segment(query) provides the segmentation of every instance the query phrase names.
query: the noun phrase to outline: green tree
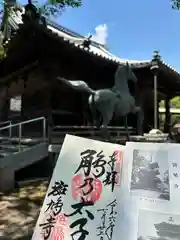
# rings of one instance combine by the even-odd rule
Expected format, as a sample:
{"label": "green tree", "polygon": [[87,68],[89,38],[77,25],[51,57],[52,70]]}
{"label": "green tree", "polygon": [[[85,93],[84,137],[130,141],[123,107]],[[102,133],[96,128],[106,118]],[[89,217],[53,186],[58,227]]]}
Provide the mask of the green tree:
{"label": "green tree", "polygon": [[[176,98],[175,96],[172,100],[171,98],[170,105],[171,108],[176,108],[180,109],[180,98],[178,95]],[[164,108],[164,100],[162,100],[159,105],[159,106]]]}
{"label": "green tree", "polygon": [[171,101],[171,107],[174,108],[180,108],[180,97],[178,96],[176,97],[174,97]]}
{"label": "green tree", "polygon": [[[68,7],[76,8],[81,6],[82,4],[82,0],[47,0],[45,4],[39,9],[42,15],[49,16],[57,16],[60,14]],[[0,0],[0,4],[2,8],[2,9],[0,12],[0,13],[2,16],[2,22],[4,23],[6,22],[11,11],[10,1],[8,0]],[[32,0],[27,0],[28,5],[29,4],[32,4]]]}
{"label": "green tree", "polygon": [[172,2],[172,8],[178,10],[180,9],[180,0],[171,0]]}
{"label": "green tree", "polygon": [[5,57],[5,53],[4,48],[1,44],[0,49],[0,60],[4,58]]}
{"label": "green tree", "polygon": [[[68,7],[76,8],[81,6],[82,4],[82,0],[48,0],[41,8],[40,10],[42,14],[48,17],[51,16],[58,16],[60,14]],[[28,0],[28,2],[30,2],[33,0]]]}

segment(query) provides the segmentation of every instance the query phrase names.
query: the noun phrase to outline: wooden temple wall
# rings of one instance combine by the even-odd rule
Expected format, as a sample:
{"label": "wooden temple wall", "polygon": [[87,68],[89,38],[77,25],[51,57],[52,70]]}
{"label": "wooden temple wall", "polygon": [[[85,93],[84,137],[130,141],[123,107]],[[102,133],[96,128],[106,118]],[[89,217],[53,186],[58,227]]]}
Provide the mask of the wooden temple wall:
{"label": "wooden temple wall", "polygon": [[[39,66],[31,71],[28,75],[24,77],[22,76],[13,81],[8,88],[8,99],[10,99],[18,96],[22,96],[22,110],[18,119],[34,118],[39,116],[43,116],[47,117],[49,113],[49,107],[56,121],[56,124],[63,122],[64,124],[68,124],[68,120],[70,125],[77,124],[74,122],[79,122],[79,124],[82,124],[82,120],[79,113],[81,113],[83,100],[82,95],[70,89],[65,87],[54,78],[59,75],[63,77],[65,76],[69,79],[77,79],[77,75],[72,73],[71,71],[67,71],[71,74],[67,74],[66,69],[63,69],[63,66],[58,66],[61,64],[56,64],[54,63],[52,68],[51,68],[46,71],[46,66]],[[73,113],[70,118],[68,117],[70,112]],[[13,117],[10,111],[9,112],[9,117]],[[60,118],[62,121],[58,121]],[[60,71],[60,74],[57,73]],[[51,97],[49,98],[50,93]],[[50,76],[48,80],[48,76]]]}

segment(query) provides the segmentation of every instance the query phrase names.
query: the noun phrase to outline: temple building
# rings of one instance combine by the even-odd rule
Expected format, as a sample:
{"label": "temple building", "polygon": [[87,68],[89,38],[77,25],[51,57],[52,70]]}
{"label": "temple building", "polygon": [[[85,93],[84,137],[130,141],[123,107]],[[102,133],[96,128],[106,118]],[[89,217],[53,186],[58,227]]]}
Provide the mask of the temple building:
{"label": "temple building", "polygon": [[[133,69],[138,79],[138,90],[134,92],[134,86],[129,85],[131,93],[135,96],[136,102],[143,108],[143,113],[138,115],[129,115],[127,124],[135,128],[138,134],[148,131],[154,127],[158,129],[159,121],[158,105],[161,100],[165,100],[165,122],[164,131],[169,132],[170,119],[169,100],[180,93],[180,74],[159,58],[158,52],[155,52],[154,56],[148,60],[144,61],[122,59],[110,53],[106,47],[92,40],[74,32],[58,24],[56,24],[42,17],[35,6],[29,4],[24,7],[18,7],[12,6],[11,13],[5,26],[2,28],[5,34],[4,39],[4,46],[7,56],[0,61],[0,83],[1,87],[0,94],[1,99],[0,110],[0,120],[4,121],[8,119],[23,120],[30,118],[41,116],[47,117],[49,125],[85,125],[86,121],[84,113],[85,109],[84,103],[87,99],[84,95],[62,86],[55,78],[59,76],[74,80],[84,80],[92,89],[111,88],[114,82],[114,74],[118,65],[129,63]],[[14,113],[10,107],[11,99],[21,99],[21,110]],[[122,125],[121,120],[114,120],[112,124],[117,125]],[[139,124],[139,119],[143,117],[144,121],[143,126]]]}

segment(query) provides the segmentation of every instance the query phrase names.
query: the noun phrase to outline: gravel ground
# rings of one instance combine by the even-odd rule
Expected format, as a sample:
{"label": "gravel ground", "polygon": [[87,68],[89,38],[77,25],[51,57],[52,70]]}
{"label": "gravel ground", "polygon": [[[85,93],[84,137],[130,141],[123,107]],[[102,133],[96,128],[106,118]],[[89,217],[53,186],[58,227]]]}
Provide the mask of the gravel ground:
{"label": "gravel ground", "polygon": [[19,188],[15,191],[7,194],[0,193],[0,240],[4,240],[9,239],[14,240],[30,240],[39,214],[48,185],[48,180],[39,180],[32,182],[28,182],[21,184]]}

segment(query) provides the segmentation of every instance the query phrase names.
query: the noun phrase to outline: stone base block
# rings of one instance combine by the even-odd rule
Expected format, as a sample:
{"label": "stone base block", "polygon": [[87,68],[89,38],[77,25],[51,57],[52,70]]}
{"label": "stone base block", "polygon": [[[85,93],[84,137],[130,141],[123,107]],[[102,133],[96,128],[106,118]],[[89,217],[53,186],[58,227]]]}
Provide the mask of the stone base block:
{"label": "stone base block", "polygon": [[0,192],[9,191],[13,189],[14,189],[15,179],[15,174],[14,169],[8,168],[1,168],[0,171]]}

